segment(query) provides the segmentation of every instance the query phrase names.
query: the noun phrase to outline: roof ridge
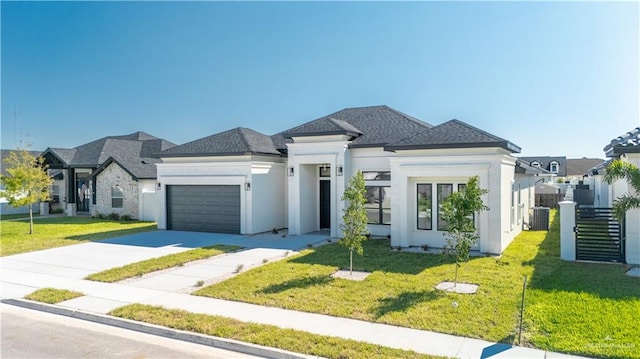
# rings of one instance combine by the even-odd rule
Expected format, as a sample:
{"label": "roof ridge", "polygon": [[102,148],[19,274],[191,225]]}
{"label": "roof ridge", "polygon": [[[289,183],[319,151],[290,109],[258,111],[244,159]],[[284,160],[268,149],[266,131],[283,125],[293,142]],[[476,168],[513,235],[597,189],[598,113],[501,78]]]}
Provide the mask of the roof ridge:
{"label": "roof ridge", "polygon": [[[478,128],[463,121],[457,119],[453,119],[448,121],[440,125],[443,125],[449,122],[453,122],[461,125],[470,128],[490,137],[504,141],[507,141],[503,138],[495,135],[483,130]],[[440,126],[439,124],[438,126],[434,126],[436,127]]]}
{"label": "roof ridge", "polygon": [[426,125],[431,127],[427,127],[430,128],[435,126],[431,124],[427,122],[426,122],[407,114],[393,108],[387,105],[382,105],[379,107],[383,107],[401,116],[405,117],[405,118],[414,122],[420,125],[424,126]]}
{"label": "roof ridge", "polygon": [[250,143],[246,137],[246,134],[244,130],[247,130],[248,128],[241,127],[237,127],[236,129],[240,134],[240,136],[245,145],[253,152],[254,150],[253,146]]}

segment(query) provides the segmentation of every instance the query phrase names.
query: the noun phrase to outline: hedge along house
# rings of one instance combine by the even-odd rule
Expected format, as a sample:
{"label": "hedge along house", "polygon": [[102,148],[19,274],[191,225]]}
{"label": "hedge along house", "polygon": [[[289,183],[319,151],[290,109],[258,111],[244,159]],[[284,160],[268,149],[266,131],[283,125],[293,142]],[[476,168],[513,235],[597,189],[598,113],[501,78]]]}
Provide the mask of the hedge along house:
{"label": "hedge along house", "polygon": [[[518,147],[505,140],[457,120],[434,126],[385,106],[344,109],[272,136],[268,136],[245,128],[238,128],[203,138],[165,151],[161,154],[162,162],[157,165],[160,208],[158,223],[159,229],[190,230],[251,234],[287,226],[290,236],[327,229],[332,237],[340,237],[344,202],[340,199],[351,175],[358,169],[364,172],[367,188],[367,212],[370,232],[375,235],[391,235],[391,245],[403,247],[419,246],[442,247],[445,242],[444,235],[445,224],[440,219],[438,208],[447,195],[460,189],[473,176],[480,177],[480,186],[490,191],[485,200],[492,210],[476,215],[481,239],[475,250],[487,253],[501,253],[521,228],[517,206],[528,207],[529,194],[523,196],[518,192],[532,189],[516,185],[516,159],[510,155],[521,151]],[[515,203],[517,197],[526,202]]]}
{"label": "hedge along house", "polygon": [[71,149],[57,148],[49,148],[42,153],[51,173],[55,174],[52,196],[69,217],[80,214],[95,215],[107,215],[114,213],[137,219],[155,221],[157,216],[157,198],[155,194],[156,180],[156,164],[161,160],[158,156],[160,152],[174,146],[171,142],[150,135],[143,132],[138,132],[127,135],[105,137]]}

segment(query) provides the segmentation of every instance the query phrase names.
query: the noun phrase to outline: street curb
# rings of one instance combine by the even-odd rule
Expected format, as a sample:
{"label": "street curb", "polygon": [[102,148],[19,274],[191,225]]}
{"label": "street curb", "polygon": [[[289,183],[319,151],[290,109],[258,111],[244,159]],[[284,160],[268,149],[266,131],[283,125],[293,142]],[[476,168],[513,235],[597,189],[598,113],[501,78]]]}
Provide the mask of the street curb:
{"label": "street curb", "polygon": [[29,309],[41,311],[116,327],[153,335],[194,343],[231,351],[272,359],[300,359],[321,358],[314,356],[310,356],[239,341],[235,340],[204,335],[141,322],[78,310],[71,309],[49,304],[22,299],[12,299],[1,299],[2,303]]}

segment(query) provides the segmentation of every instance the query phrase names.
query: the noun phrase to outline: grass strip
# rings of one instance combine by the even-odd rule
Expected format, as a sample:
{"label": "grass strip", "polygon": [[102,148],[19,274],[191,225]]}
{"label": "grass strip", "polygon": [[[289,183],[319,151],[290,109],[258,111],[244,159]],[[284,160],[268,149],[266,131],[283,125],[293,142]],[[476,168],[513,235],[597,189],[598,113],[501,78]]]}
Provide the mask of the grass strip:
{"label": "grass strip", "polygon": [[79,292],[68,290],[62,289],[58,289],[49,287],[37,290],[32,293],[25,296],[25,299],[40,302],[51,304],[54,304],[80,297],[85,295]]}
{"label": "grass strip", "polygon": [[228,252],[237,250],[242,248],[238,246],[222,245],[214,245],[190,250],[183,252],[177,253],[133,263],[120,267],[113,268],[87,276],[86,279],[103,282],[115,282],[130,278],[141,276],[145,274],[182,265],[189,262],[208,258]]}
{"label": "grass strip", "polygon": [[112,310],[109,315],[197,333],[236,340],[290,351],[304,354],[336,359],[403,358],[441,358],[433,356],[375,345],[341,338],[318,335],[291,329],[285,329],[270,325],[248,323],[218,316],[191,313],[183,310],[167,309],[161,307],[138,304],[132,304]]}

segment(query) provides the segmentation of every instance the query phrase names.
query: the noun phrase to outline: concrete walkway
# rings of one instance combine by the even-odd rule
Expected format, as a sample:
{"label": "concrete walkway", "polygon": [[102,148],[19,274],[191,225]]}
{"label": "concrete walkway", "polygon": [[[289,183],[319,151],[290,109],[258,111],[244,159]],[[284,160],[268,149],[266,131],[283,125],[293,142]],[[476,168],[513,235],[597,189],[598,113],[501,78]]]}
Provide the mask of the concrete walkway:
{"label": "concrete walkway", "polygon": [[[322,234],[310,236],[291,236],[289,242],[281,242],[285,248],[255,248],[214,257],[203,261],[133,280],[110,284],[83,280],[86,275],[116,266],[160,255],[189,249],[190,237],[202,239],[201,235],[184,232],[167,232],[159,231],[144,234],[146,239],[142,240],[138,235],[23,254],[0,258],[2,273],[0,292],[2,298],[20,298],[40,288],[49,287],[79,291],[87,295],[61,303],[57,307],[102,314],[121,306],[132,303],[138,303],[162,306],[166,308],[181,309],[196,313],[218,315],[243,321],[274,325],[322,335],[339,337],[428,354],[459,358],[569,358],[573,356],[455,336],[376,323],[235,302],[194,296],[188,294],[199,279],[208,283],[233,274],[239,264],[243,264],[245,269],[261,265],[265,258],[269,261],[277,260],[294,253],[291,247],[302,248],[308,243],[317,243],[327,238]],[[224,243],[253,243],[258,237],[217,235],[213,240]],[[264,235],[262,243],[269,247],[276,247],[269,241],[288,237]],[[149,241],[155,234],[158,238],[158,242]],[[168,240],[172,235],[180,241]]]}

